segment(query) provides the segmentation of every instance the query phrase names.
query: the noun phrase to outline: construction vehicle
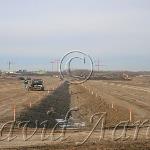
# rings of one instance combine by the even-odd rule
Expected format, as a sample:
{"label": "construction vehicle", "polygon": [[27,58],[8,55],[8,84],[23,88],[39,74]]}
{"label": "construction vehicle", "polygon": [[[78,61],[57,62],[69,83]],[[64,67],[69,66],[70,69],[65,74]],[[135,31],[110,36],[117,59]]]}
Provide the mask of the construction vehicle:
{"label": "construction vehicle", "polygon": [[44,91],[44,89],[43,80],[41,79],[33,79],[33,81],[32,79],[28,85],[28,91],[39,90],[40,91]]}
{"label": "construction vehicle", "polygon": [[123,73],[122,76],[123,79],[126,80],[130,81],[132,79],[130,78],[129,77],[127,74]]}

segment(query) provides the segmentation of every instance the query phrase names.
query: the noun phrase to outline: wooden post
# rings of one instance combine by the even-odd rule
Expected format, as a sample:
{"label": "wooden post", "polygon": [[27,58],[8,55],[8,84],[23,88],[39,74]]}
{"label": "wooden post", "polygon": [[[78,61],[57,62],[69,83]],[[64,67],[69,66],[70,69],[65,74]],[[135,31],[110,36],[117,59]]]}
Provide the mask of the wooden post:
{"label": "wooden post", "polygon": [[96,98],[98,96],[96,92]]}
{"label": "wooden post", "polygon": [[132,110],[130,108],[129,113],[129,119],[131,123],[132,120]]}
{"label": "wooden post", "polygon": [[14,104],[13,109],[13,116],[15,122],[16,120],[16,106]]}
{"label": "wooden post", "polygon": [[31,101],[30,100],[29,106],[31,109],[32,105]]}
{"label": "wooden post", "polygon": [[114,104],[112,102],[112,110],[114,108]]}

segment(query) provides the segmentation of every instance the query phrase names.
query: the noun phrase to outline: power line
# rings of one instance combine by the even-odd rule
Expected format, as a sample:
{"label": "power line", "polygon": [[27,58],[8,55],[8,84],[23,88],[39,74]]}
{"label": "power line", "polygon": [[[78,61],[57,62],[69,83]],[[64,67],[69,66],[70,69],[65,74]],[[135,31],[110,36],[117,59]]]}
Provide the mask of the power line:
{"label": "power line", "polygon": [[49,62],[51,63],[51,70],[53,73],[53,66],[55,62],[53,61]]}
{"label": "power line", "polygon": [[59,72],[59,65],[60,61],[61,60],[57,59],[54,61],[56,62],[57,72]]}
{"label": "power line", "polygon": [[100,69],[100,65],[101,67],[106,65],[102,65],[100,62],[100,59],[98,57],[98,59],[95,66],[97,67],[97,70],[99,73]]}

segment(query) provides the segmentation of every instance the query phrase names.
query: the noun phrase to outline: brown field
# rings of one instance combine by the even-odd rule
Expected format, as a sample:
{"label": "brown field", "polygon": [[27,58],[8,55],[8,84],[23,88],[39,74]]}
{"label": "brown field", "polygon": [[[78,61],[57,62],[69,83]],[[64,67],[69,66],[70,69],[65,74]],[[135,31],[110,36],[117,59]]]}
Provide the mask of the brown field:
{"label": "brown field", "polygon": [[[102,81],[91,80],[81,85],[70,85],[65,82],[61,81],[57,78],[47,77],[41,77],[45,82],[45,91],[31,91],[29,92],[24,88],[23,81],[14,78],[4,79],[0,78],[0,122],[1,126],[8,121],[12,121],[14,118],[14,106],[16,111],[16,121],[26,121],[30,120],[31,122],[29,126],[28,133],[32,133],[35,128],[35,121],[38,120],[38,131],[33,138],[27,141],[23,141],[21,128],[15,128],[14,135],[17,135],[16,139],[9,142],[6,140],[0,142],[0,148],[3,149],[71,149],[133,149],[150,149],[149,140],[145,138],[145,134],[146,130],[145,128],[142,129],[137,140],[133,140],[132,141],[135,129],[134,128],[130,128],[127,133],[131,137],[125,141],[112,141],[112,132],[115,125],[122,121],[126,121],[131,119],[130,124],[138,120],[144,121],[146,119],[150,119],[150,77],[134,77],[132,81],[114,81],[108,80]],[[56,123],[55,119],[63,119],[69,109],[74,107],[78,107],[79,111],[72,113],[72,117],[79,123],[84,122],[86,126],[85,127],[69,130],[68,129],[66,135],[70,137],[64,141],[51,141],[50,139],[43,141],[40,140],[40,136],[42,131],[42,126],[39,124],[48,119],[49,125],[47,136]],[[100,126],[97,127],[93,134],[87,142],[81,146],[76,147],[76,142],[83,141],[89,133],[97,121],[98,117],[95,118],[93,123],[89,122],[92,115],[100,112],[107,112],[105,128],[106,126],[106,134],[104,139],[100,141],[98,140],[100,135]],[[9,132],[7,127],[0,140]],[[47,112],[52,110],[56,113],[48,115]],[[60,134],[60,129],[57,129],[56,136]],[[118,129],[118,135],[122,133],[122,129]]]}

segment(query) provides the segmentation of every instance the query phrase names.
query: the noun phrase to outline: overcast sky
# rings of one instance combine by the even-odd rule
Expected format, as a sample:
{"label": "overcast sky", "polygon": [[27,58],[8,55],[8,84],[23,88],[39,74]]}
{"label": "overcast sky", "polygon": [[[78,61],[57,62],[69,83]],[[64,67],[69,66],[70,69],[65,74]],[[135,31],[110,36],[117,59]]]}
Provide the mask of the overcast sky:
{"label": "overcast sky", "polygon": [[9,59],[13,62],[14,69],[48,69],[50,66],[49,62],[53,59],[59,59],[69,51],[74,50],[79,50],[87,53],[95,59],[100,58],[102,64],[105,65],[102,69],[119,70],[150,70],[150,0],[0,0],[0,69],[7,69]]}

